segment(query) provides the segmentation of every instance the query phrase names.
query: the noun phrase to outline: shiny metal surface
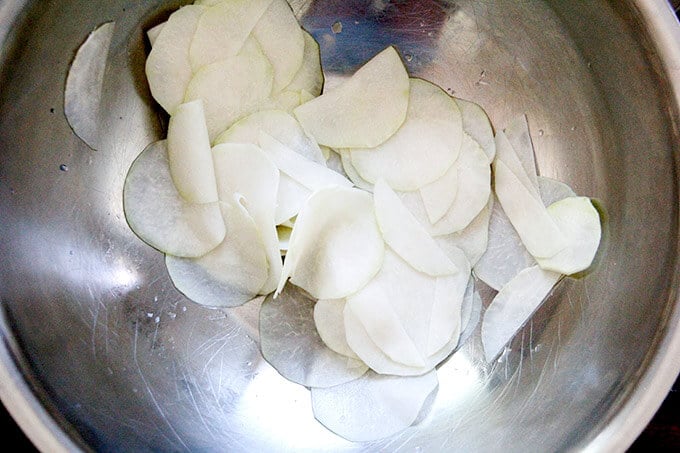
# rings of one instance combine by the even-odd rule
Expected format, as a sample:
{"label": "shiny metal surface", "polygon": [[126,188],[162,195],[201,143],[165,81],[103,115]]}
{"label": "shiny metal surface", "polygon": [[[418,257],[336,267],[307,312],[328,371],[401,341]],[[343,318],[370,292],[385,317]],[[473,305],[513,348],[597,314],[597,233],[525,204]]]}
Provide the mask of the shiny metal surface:
{"label": "shiny metal surface", "polygon": [[[485,366],[479,341],[472,341],[441,368],[439,395],[429,415],[420,424],[389,440],[355,445],[328,432],[313,419],[308,390],[283,379],[259,357],[256,305],[229,310],[209,310],[184,299],[170,284],[160,255],[133,236],[123,217],[121,192],[126,171],[136,154],[163,134],[163,120],[150,98],[143,75],[144,30],[161,21],[181,1],[56,1],[0,0],[0,222],[1,376],[0,395],[32,437],[45,450],[81,448],[108,451],[152,450],[173,451],[395,451],[502,451],[623,450],[640,432],[662,400],[680,369],[680,310],[677,300],[678,214],[677,160],[680,95],[680,31],[668,5],[661,0],[576,2],[525,0],[391,1],[345,0],[294,1],[301,22],[321,43],[330,83],[390,42],[399,46],[413,75],[429,78],[457,96],[479,102],[499,127],[521,112],[528,116],[541,173],[568,182],[579,193],[599,198],[608,212],[607,235],[596,271],[580,280],[565,280],[497,364]],[[98,24],[116,21],[107,75],[103,124],[109,125],[95,152],[73,135],[63,114],[64,86],[69,65],[81,43]]]}

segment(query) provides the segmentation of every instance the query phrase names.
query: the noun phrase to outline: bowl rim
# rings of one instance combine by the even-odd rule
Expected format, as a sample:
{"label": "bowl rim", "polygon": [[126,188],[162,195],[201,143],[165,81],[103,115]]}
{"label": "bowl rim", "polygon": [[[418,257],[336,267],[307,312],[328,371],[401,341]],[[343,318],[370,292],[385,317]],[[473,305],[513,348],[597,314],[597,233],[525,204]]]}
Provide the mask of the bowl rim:
{"label": "bowl rim", "polygon": [[[627,395],[616,412],[583,449],[588,452],[611,451],[625,451],[643,431],[663,402],[680,372],[680,296],[677,289],[680,284],[676,265],[673,284],[675,304],[667,315],[665,328],[657,344],[650,350],[647,363],[632,393]],[[0,309],[0,399],[22,431],[40,451],[61,452],[82,451],[87,448],[74,430],[66,429],[48,409],[22,371],[20,350],[13,337],[4,312]],[[680,25],[671,5],[667,0],[630,0],[631,5],[636,8],[642,22],[649,33],[668,82],[674,111],[680,124]],[[27,1],[0,2],[0,42],[4,41]],[[678,254],[680,254],[680,246],[676,244]],[[677,127],[674,132],[680,136]]]}

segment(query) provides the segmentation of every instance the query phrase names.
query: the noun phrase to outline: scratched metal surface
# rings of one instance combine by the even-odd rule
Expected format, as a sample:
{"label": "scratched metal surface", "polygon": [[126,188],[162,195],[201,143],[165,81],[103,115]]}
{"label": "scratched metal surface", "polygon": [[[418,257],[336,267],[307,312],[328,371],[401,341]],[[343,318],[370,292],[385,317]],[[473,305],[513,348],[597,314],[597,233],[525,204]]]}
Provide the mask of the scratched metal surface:
{"label": "scratched metal surface", "polygon": [[[210,310],[193,304],[178,293],[167,278],[161,254],[146,246],[131,233],[123,217],[121,192],[128,165],[147,144],[162,136],[164,120],[151,100],[143,76],[144,30],[164,19],[181,1],[5,1],[0,3],[4,16],[0,102],[0,289],[4,319],[3,333],[38,397],[81,447],[104,451],[323,451],[560,450],[587,446],[634,390],[661,336],[673,309],[677,239],[677,191],[671,118],[675,113],[667,98],[668,86],[635,11],[627,2],[368,0],[294,1],[293,6],[303,25],[320,41],[329,85],[388,44],[398,45],[412,74],[434,81],[455,95],[482,104],[498,127],[520,113],[527,113],[541,173],[570,183],[577,192],[599,198],[609,214],[598,270],[580,280],[565,280],[496,364],[484,365],[478,336],[441,368],[439,394],[427,419],[394,438],[368,444],[352,444],[326,431],[312,416],[308,390],[285,380],[260,358],[256,304],[233,310]],[[105,131],[95,152],[73,135],[63,115],[64,83],[75,50],[98,24],[116,21],[103,100]]]}

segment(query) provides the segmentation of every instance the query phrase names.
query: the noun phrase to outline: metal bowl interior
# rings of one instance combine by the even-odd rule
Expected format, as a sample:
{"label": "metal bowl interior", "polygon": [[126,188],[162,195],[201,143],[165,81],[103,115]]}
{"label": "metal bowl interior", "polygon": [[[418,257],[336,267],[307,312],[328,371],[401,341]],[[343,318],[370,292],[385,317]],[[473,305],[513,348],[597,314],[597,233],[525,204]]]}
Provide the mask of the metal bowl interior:
{"label": "metal bowl interior", "polygon": [[[141,242],[127,227],[122,208],[121,188],[130,163],[145,146],[163,135],[163,117],[150,97],[144,78],[145,30],[164,19],[182,1],[11,1],[0,2],[0,258],[0,296],[2,303],[2,373],[8,377],[2,396],[42,449],[59,445],[109,451],[151,450],[240,451],[298,450],[329,451],[457,451],[555,451],[573,449],[624,449],[642,429],[666,393],[680,367],[677,290],[678,216],[677,165],[680,73],[670,60],[679,34],[664,1],[602,1],[594,2],[437,0],[407,1],[335,0],[293,1],[302,24],[320,41],[329,84],[387,45],[398,44],[412,75],[432,80],[455,95],[482,104],[497,128],[523,112],[528,117],[541,174],[568,182],[577,192],[599,199],[607,212],[606,233],[595,270],[581,279],[565,279],[496,364],[484,364],[478,337],[441,367],[439,394],[428,417],[396,437],[367,444],[350,443],[324,429],[312,416],[308,390],[284,380],[259,356],[256,305],[230,310],[211,310],[193,304],[176,291],[166,275],[162,255]],[[64,81],[75,51],[94,27],[112,19],[116,24],[107,72],[106,134],[95,152],[72,133],[63,114]],[[343,26],[339,34],[331,26],[339,20]]]}

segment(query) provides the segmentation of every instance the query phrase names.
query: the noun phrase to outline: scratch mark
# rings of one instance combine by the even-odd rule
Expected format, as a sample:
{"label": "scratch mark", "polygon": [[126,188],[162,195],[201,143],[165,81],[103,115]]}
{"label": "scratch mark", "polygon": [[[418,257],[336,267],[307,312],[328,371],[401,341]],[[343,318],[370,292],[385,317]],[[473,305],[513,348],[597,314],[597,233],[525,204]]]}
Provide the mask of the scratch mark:
{"label": "scratch mark", "polygon": [[149,395],[150,396],[155,407],[163,420],[177,439],[187,452],[191,451],[170,422],[162,409],[144,375],[138,360],[137,348],[138,344],[138,326],[136,323],[135,328],[134,342],[133,349],[133,361]]}
{"label": "scratch mark", "polygon": [[187,375],[184,372],[184,378],[187,383],[186,387],[187,389],[193,405],[198,415],[201,422],[207,431],[211,438],[215,440],[217,439],[215,435],[210,428],[202,414],[202,412],[199,407],[195,398]]}

